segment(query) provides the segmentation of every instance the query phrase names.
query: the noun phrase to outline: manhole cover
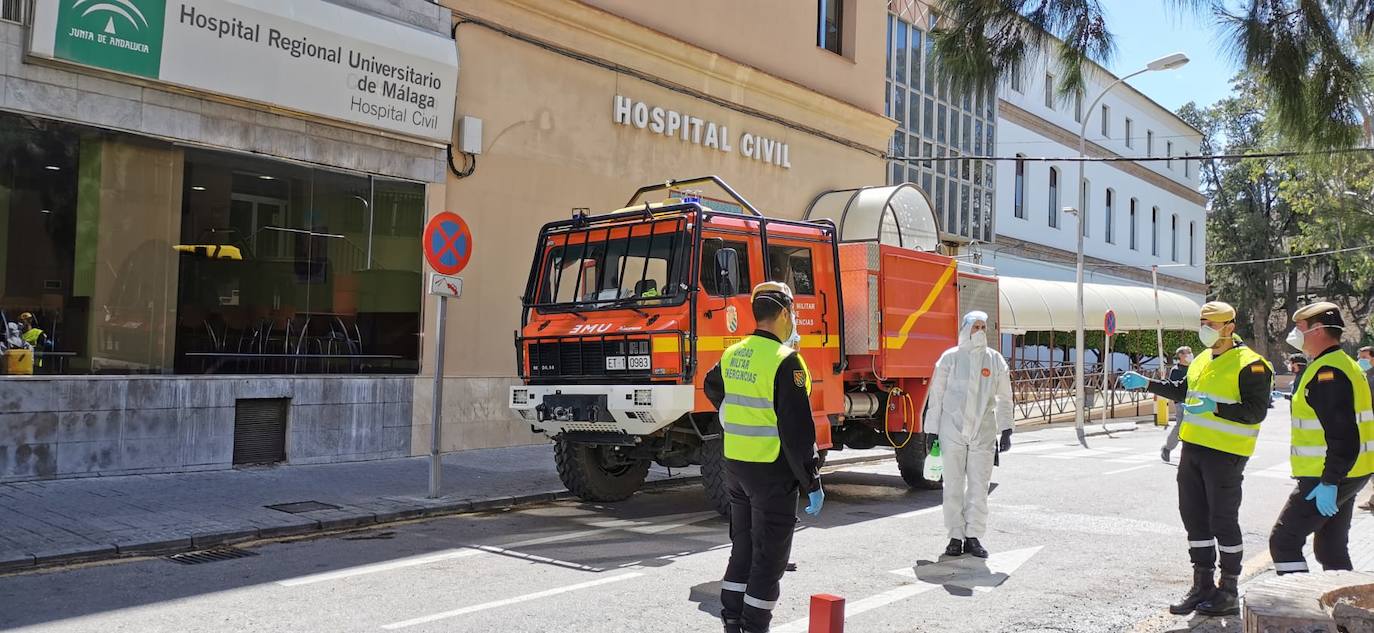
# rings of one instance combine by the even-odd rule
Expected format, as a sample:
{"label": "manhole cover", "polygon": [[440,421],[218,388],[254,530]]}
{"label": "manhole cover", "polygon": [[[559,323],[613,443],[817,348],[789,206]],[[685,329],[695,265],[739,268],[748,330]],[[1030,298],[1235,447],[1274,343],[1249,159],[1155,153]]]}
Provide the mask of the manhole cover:
{"label": "manhole cover", "polygon": [[327,504],[315,501],[304,501],[300,502],[296,502],[264,506],[267,508],[287,513],[295,514],[323,510],[339,509],[339,506]]}
{"label": "manhole cover", "polygon": [[254,556],[258,553],[231,547],[224,547],[201,551],[176,554],[167,556],[167,560],[186,565],[194,565]]}

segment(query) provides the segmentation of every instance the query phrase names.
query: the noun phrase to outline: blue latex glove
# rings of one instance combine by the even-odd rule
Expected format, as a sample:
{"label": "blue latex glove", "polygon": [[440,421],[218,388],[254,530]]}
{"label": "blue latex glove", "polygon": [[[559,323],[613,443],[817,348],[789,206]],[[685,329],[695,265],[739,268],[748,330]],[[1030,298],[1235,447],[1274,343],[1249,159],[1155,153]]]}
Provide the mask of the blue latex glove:
{"label": "blue latex glove", "polygon": [[1274,390],[1276,391],[1271,391],[1271,400],[1279,400],[1286,399],[1291,395],[1285,392]]}
{"label": "blue latex glove", "polygon": [[1307,495],[1306,500],[1314,501],[1319,512],[1324,516],[1329,517],[1333,516],[1338,512],[1337,497],[1337,486],[1330,484],[1323,483],[1318,485]]}
{"label": "blue latex glove", "polygon": [[824,501],[824,491],[819,488],[815,491],[809,493],[809,503],[804,510],[808,515],[814,516],[818,516],[821,511]]}
{"label": "blue latex glove", "polygon": [[1198,404],[1184,404],[1183,409],[1188,413],[1196,415],[1215,413],[1217,410],[1217,402],[1206,396],[1200,396]]}
{"label": "blue latex glove", "polygon": [[1149,383],[1149,379],[1142,375],[1136,372],[1127,372],[1120,377],[1120,385],[1124,388],[1130,390],[1137,390],[1145,388]]}

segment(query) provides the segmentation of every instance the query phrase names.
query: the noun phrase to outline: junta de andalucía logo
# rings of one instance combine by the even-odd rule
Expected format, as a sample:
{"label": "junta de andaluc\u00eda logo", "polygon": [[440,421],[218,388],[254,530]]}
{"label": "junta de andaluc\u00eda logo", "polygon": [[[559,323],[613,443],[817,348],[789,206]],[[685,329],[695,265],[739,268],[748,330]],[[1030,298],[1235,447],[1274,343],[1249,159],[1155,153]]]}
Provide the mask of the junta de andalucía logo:
{"label": "junta de andaluc\u00eda logo", "polygon": [[166,0],[60,0],[54,53],[59,58],[96,67],[157,79],[160,67],[166,8]]}

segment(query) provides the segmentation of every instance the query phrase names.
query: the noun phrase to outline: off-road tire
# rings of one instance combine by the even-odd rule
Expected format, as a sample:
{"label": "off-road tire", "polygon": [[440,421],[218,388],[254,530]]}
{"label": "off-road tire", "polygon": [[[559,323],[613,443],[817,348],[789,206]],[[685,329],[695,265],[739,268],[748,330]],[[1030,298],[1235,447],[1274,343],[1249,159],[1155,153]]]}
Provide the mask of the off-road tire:
{"label": "off-road tire", "polygon": [[603,449],[599,446],[558,440],[555,446],[555,456],[556,466],[560,479],[567,489],[582,500],[597,502],[621,501],[630,497],[641,487],[647,475],[650,465],[649,460],[640,460],[615,468],[605,468],[599,453]]}
{"label": "off-road tire", "polygon": [[904,447],[896,449],[896,460],[901,476],[910,488],[920,490],[937,490],[942,489],[942,481],[933,481],[925,479],[923,472],[926,454],[927,438],[925,434],[919,434],[909,440]]}
{"label": "off-road tire", "polygon": [[717,437],[716,439],[705,441],[700,448],[701,472],[703,485],[708,499],[713,509],[723,516],[729,516],[730,506],[730,498],[728,488],[728,478],[723,450],[723,437]]}

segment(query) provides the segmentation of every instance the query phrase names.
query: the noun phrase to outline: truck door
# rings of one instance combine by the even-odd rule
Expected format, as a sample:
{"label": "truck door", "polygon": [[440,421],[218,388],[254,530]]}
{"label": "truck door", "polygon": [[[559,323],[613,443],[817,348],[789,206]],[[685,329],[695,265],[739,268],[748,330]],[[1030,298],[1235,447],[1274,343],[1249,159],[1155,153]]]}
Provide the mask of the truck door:
{"label": "truck door", "polygon": [[[705,376],[718,362],[724,350],[752,332],[755,326],[750,303],[750,294],[754,285],[761,281],[758,271],[762,264],[758,240],[747,235],[733,232],[713,232],[707,227],[702,236],[699,281],[701,292],[697,308],[699,315],[696,321],[697,361],[696,383],[699,388]],[[730,296],[723,296],[716,268],[716,253],[725,248],[734,249],[739,257],[739,283]],[[696,407],[698,411],[713,411],[713,407],[698,388]]]}
{"label": "truck door", "polygon": [[798,328],[801,338],[800,351],[810,371],[812,379],[812,410],[817,415],[835,412],[842,398],[839,378],[834,372],[840,349],[838,319],[842,318],[834,287],[835,272],[829,242],[789,234],[770,228],[768,238],[768,280],[787,284],[794,293]]}

